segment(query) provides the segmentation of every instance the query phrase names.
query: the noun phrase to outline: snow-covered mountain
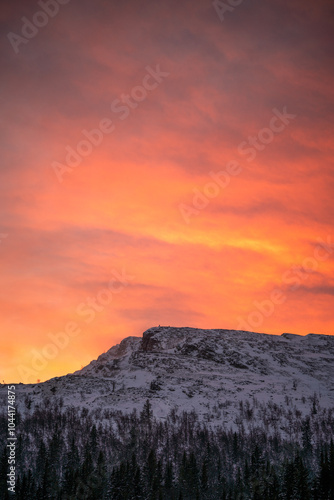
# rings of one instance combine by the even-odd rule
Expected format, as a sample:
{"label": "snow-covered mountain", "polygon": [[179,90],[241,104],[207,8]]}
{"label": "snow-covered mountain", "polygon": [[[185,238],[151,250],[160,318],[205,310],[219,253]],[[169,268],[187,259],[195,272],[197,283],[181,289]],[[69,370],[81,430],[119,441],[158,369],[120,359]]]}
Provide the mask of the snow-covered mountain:
{"label": "snow-covered mountain", "polygon": [[17,404],[24,409],[28,397],[34,406],[44,396],[62,396],[65,406],[73,405],[95,409],[111,409],[131,412],[135,408],[141,410],[145,401],[150,399],[155,417],[164,418],[173,408],[188,411],[195,410],[201,419],[224,425],[232,424],[239,411],[241,401],[259,404],[271,401],[277,405],[297,409],[302,413],[309,411],[311,401],[318,400],[322,407],[334,407],[334,336],[311,334],[304,336],[285,333],[280,336],[241,331],[167,327],[158,326],[145,331],[142,337],[128,337],[82,369],[66,376],[55,378],[41,384],[17,385]]}

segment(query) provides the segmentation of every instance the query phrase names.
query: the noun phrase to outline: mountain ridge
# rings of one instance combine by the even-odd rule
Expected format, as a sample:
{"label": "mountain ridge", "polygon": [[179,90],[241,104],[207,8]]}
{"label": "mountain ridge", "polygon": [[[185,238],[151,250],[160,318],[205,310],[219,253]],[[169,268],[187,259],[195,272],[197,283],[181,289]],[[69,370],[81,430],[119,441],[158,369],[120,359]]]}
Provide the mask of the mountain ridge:
{"label": "mountain ridge", "polygon": [[[290,333],[283,333],[280,335],[275,335],[264,333],[253,332],[241,330],[219,329],[204,329],[189,327],[180,327],[161,326],[157,327],[152,327],[143,332],[142,337],[132,336],[127,337],[104,353],[80,370],[75,371],[74,374],[79,374],[89,366],[96,362],[105,360],[106,356],[117,357],[121,357],[126,354],[128,347],[136,345],[140,346],[140,350],[146,352],[160,352],[156,347],[160,347],[160,351],[175,347],[175,345],[171,346],[171,342],[175,341],[175,334],[172,340],[164,337],[161,343],[161,336],[168,334],[183,333],[188,334],[185,339],[191,344],[189,335],[198,333],[207,335],[211,333],[215,333],[219,335],[226,333],[236,336],[241,333],[245,338],[254,339],[262,336],[266,336],[271,339],[275,338],[294,339],[306,339],[310,342],[320,338],[325,340],[333,337],[329,335],[310,333],[306,335],[301,335]],[[176,335],[176,339],[178,344],[182,343],[184,336],[181,338]]]}

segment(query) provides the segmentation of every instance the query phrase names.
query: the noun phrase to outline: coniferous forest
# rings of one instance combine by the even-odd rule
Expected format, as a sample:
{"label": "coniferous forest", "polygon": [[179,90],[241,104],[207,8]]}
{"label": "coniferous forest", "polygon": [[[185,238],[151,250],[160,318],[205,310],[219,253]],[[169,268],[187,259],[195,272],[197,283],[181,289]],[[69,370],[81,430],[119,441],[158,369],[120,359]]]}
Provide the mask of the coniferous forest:
{"label": "coniferous forest", "polygon": [[[31,400],[26,398],[24,412],[17,413],[17,462],[18,474],[15,498],[21,500],[120,499],[185,500],[207,499],[244,500],[334,500],[334,411],[321,408],[316,398],[310,404],[309,414],[303,416],[293,407],[282,408],[273,403],[241,402],[234,428],[215,427],[209,422],[200,422],[195,412],[187,413],[170,412],[165,420],[155,420],[149,400],[145,402],[142,411],[129,414],[103,409],[89,411],[85,408],[63,407],[62,398],[47,398],[33,408]],[[7,416],[3,413],[0,417],[1,449],[1,492],[6,492],[7,454],[6,445]],[[2,498],[12,498],[7,491]]]}

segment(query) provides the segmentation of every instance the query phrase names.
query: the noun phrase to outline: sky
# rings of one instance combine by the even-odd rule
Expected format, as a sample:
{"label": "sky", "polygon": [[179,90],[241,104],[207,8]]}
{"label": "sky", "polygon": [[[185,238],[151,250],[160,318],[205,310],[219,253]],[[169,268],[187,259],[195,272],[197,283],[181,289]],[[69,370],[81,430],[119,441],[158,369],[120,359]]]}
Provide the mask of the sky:
{"label": "sky", "polygon": [[0,245],[1,280],[0,289],[0,380],[29,383],[74,372],[129,335],[140,336],[145,329],[158,325],[249,330],[274,334],[286,332],[333,334],[334,255],[333,206],[333,131],[334,95],[333,34],[334,6],[330,0],[285,2],[276,0],[178,1],[126,0],[122,2],[76,0],[6,1],[2,1],[0,17],[1,41],[1,143],[0,186],[1,192]]}

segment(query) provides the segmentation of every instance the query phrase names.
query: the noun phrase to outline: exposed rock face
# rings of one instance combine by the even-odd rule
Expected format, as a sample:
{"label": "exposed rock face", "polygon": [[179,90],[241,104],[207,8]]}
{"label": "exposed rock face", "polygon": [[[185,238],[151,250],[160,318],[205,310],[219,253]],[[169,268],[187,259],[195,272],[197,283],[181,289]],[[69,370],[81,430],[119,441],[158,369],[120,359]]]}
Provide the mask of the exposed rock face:
{"label": "exposed rock face", "polygon": [[154,338],[156,334],[160,333],[160,329],[158,328],[153,328],[144,332],[141,344],[141,349],[145,352],[152,352],[155,350],[159,350],[160,344],[158,340]]}

